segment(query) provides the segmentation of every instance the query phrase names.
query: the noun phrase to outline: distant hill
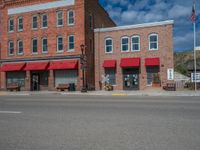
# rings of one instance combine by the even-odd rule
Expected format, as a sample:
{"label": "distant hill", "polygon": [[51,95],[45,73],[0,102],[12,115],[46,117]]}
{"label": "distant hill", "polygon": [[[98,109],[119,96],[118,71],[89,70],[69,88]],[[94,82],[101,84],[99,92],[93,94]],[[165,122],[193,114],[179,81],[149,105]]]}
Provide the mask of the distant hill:
{"label": "distant hill", "polygon": [[[192,70],[194,65],[193,66],[194,56],[193,51],[187,51],[183,52],[175,52],[174,55],[174,61],[175,71],[179,72],[180,73],[185,75],[189,75],[188,69],[191,70]],[[200,51],[197,51],[197,65],[199,69],[200,66]]]}

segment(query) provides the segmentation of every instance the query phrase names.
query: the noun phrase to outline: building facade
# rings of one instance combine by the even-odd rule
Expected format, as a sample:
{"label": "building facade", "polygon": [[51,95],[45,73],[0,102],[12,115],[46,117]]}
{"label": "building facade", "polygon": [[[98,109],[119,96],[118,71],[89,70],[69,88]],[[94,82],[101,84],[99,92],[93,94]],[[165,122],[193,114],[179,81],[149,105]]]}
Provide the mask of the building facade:
{"label": "building facade", "polygon": [[95,84],[96,89],[99,90],[103,88],[104,82],[111,84],[115,90],[142,90],[147,88],[156,87],[161,87],[165,86],[169,82],[173,82],[173,70],[174,66],[173,59],[173,21],[164,21],[162,22],[149,23],[127,26],[123,26],[107,28],[103,28],[95,29]]}
{"label": "building facade", "polygon": [[111,20],[106,12],[100,5],[97,0],[28,0],[5,0],[0,2],[0,29],[0,52],[1,72],[0,77],[1,89],[6,89],[8,85],[16,83],[20,85],[22,90],[55,90],[56,86],[62,83],[66,83],[67,84],[72,83],[76,85],[76,89],[79,90],[82,86],[82,74],[80,58],[81,56],[81,50],[80,45],[85,45],[85,53],[87,57],[87,69],[86,76],[88,87],[94,87],[95,83],[94,74],[94,28],[109,27],[115,26],[115,23]]}

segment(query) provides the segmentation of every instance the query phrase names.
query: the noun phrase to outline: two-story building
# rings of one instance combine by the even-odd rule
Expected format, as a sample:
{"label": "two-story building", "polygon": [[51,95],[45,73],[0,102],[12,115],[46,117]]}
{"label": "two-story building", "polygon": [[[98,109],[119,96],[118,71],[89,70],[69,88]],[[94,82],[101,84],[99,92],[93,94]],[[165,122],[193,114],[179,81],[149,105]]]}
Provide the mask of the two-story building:
{"label": "two-story building", "polygon": [[158,22],[141,24],[135,25],[114,27],[108,28],[103,28],[95,29],[95,82],[95,86],[97,90],[101,89],[102,85],[102,81],[113,85],[115,90],[141,90],[145,89],[149,87],[162,87],[166,85],[166,83],[173,81],[173,70],[174,66],[173,59],[173,21],[164,21],[162,22]]}
{"label": "two-story building", "polygon": [[79,91],[82,86],[82,77],[80,60],[81,52],[80,44],[86,45],[85,51],[87,58],[87,71],[86,76],[88,86],[94,86],[95,82],[94,75],[94,28],[109,27],[115,26],[115,23],[110,19],[108,14],[100,5],[97,0],[14,0],[5,0],[0,2],[0,18],[1,22],[0,27],[1,27],[0,42],[0,52],[1,72],[0,77],[1,89],[6,89],[9,84],[16,83],[20,85],[22,90],[55,90],[56,86],[62,83],[74,83]]}

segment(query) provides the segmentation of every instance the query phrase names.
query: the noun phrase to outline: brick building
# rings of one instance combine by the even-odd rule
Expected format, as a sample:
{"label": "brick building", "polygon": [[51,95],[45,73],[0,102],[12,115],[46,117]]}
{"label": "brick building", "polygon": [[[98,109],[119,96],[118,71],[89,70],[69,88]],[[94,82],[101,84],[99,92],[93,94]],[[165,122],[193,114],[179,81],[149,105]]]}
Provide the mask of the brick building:
{"label": "brick building", "polygon": [[173,21],[165,21],[161,22],[149,23],[135,25],[114,27],[108,28],[103,28],[95,29],[95,82],[95,86],[97,90],[101,89],[102,85],[102,80],[112,84],[115,90],[142,90],[146,88],[154,86],[159,87],[165,86],[167,82],[173,82],[173,66],[174,68],[173,59]]}
{"label": "brick building", "polygon": [[87,58],[87,70],[86,77],[88,85],[92,87],[95,83],[94,76],[94,35],[93,28],[112,27],[116,25],[109,17],[109,16],[96,0],[14,0],[0,0],[0,40],[1,48],[0,46],[1,75],[0,79],[1,85],[1,89],[6,89],[9,84],[15,83],[20,84],[22,90],[54,90],[57,85],[61,83],[75,83],[78,91],[82,85],[82,77],[80,61],[81,50],[79,45],[83,44],[87,46],[85,50]]}

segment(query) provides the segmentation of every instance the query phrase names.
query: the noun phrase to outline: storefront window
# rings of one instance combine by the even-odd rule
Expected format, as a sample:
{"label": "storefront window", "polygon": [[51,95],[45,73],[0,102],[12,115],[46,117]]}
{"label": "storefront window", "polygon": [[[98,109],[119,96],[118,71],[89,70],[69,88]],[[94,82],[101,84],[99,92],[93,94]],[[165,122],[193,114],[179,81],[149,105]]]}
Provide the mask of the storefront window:
{"label": "storefront window", "polygon": [[114,68],[106,68],[105,71],[105,76],[109,77],[108,78],[108,83],[112,85],[115,85],[116,83],[116,69]]}
{"label": "storefront window", "polygon": [[26,77],[25,72],[8,72],[6,73],[7,77],[7,85],[13,84],[17,84],[21,87],[25,87],[25,75]]}

